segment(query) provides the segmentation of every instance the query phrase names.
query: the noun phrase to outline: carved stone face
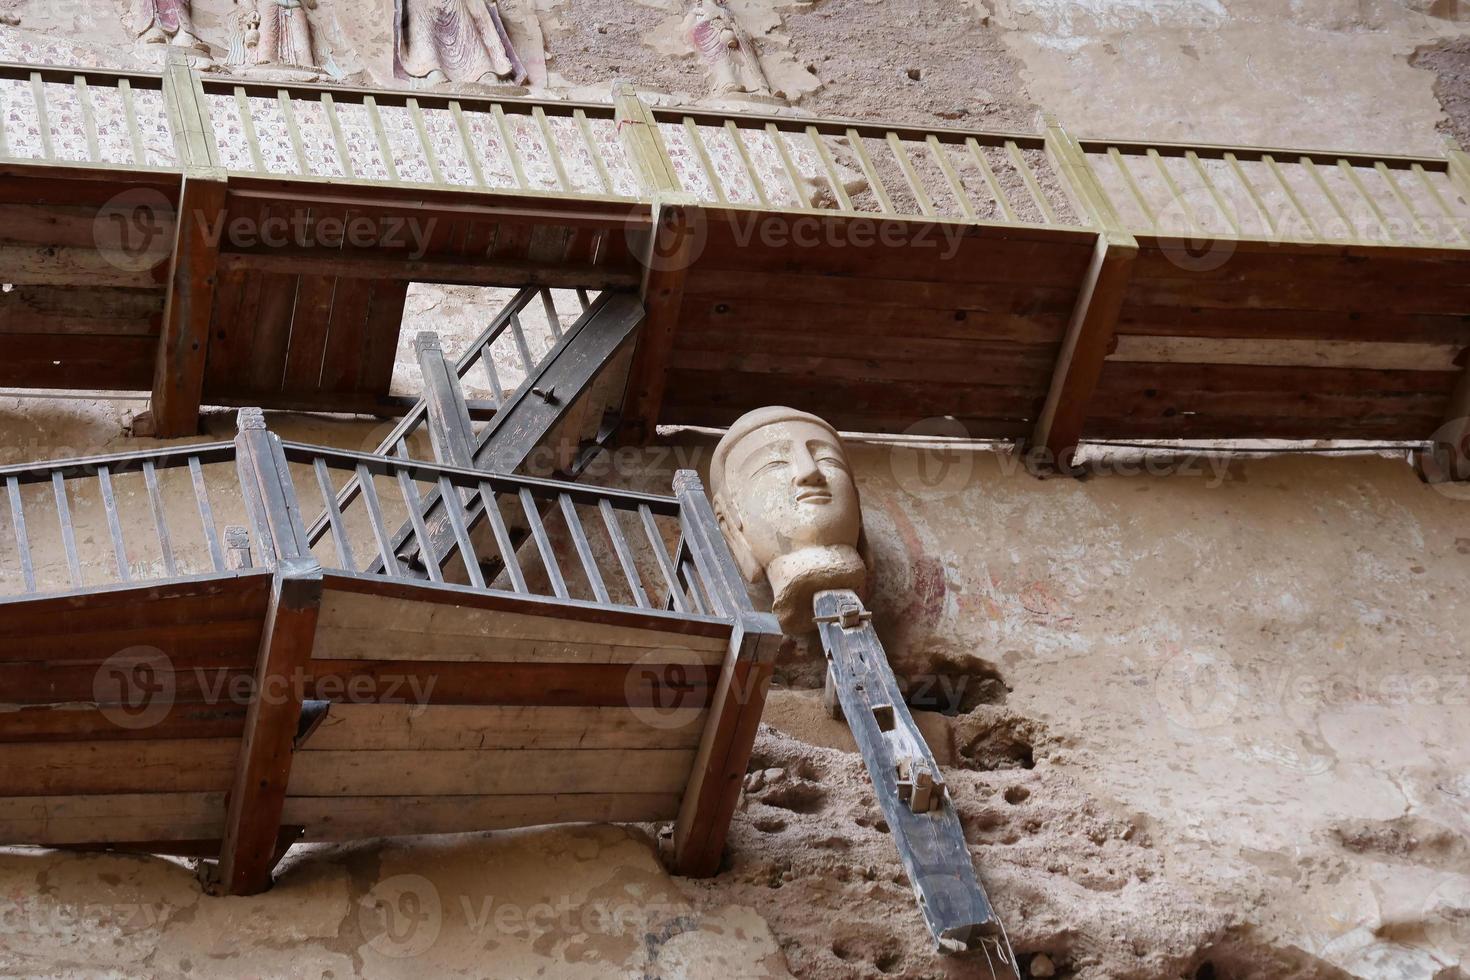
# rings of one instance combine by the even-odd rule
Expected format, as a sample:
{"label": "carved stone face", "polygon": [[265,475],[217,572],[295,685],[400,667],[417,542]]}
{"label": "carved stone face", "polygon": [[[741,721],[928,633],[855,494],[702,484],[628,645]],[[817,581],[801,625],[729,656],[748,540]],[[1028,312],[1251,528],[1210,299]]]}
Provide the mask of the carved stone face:
{"label": "carved stone face", "polygon": [[811,595],[819,589],[860,588],[867,571],[857,550],[862,527],[859,497],[843,447],[835,432],[818,418],[786,408],[767,408],[752,412],[738,420],[716,449],[712,475],[717,517],[744,576],[754,583],[765,573],[771,583],[778,615],[795,633],[804,622],[809,624]]}
{"label": "carved stone face", "polygon": [[751,579],[778,557],[800,549],[815,546],[856,545],[861,523],[858,495],[841,445],[825,427],[803,421],[788,421],[766,425],[744,437],[730,451],[725,467],[727,519],[737,526],[753,568],[741,556],[742,569]]}

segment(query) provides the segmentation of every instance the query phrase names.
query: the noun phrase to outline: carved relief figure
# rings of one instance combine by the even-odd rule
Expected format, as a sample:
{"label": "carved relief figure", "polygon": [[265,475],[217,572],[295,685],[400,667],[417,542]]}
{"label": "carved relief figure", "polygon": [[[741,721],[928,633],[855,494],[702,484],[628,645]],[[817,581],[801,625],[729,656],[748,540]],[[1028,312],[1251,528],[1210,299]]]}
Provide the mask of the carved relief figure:
{"label": "carved relief figure", "polygon": [[317,9],[317,0],[258,0],[256,14],[258,21],[258,40],[254,54],[254,62],[258,64],[274,64],[304,67],[317,67],[320,63],[313,44],[313,30],[308,11]]}
{"label": "carved relief figure", "polygon": [[522,73],[495,5],[484,0],[397,0],[398,65],[402,77],[422,78],[431,83],[471,82],[515,76],[519,82]]}
{"label": "carved relief figure", "polygon": [[169,44],[204,51],[209,49],[195,35],[192,21],[190,0],[129,0],[129,25],[137,36],[146,43]]}
{"label": "carved relief figure", "polygon": [[742,572],[749,581],[757,582],[763,573],[772,587],[774,611],[786,632],[797,636],[812,627],[812,598],[816,592],[828,589],[861,589],[868,571],[859,550],[862,528],[859,497],[840,438],[829,424],[814,415],[781,406],[755,410],[739,418],[717,445],[710,469],[715,512]]}
{"label": "carved relief figure", "polygon": [[728,7],[717,0],[695,0],[684,22],[686,36],[693,47],[705,61],[718,94],[750,94],[768,96],[772,93],[755,48]]}

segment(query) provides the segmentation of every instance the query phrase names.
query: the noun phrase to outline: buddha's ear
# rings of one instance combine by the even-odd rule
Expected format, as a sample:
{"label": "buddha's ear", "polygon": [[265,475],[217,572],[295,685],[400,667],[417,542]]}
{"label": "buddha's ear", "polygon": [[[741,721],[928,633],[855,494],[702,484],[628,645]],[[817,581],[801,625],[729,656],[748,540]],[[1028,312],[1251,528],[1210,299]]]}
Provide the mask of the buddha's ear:
{"label": "buddha's ear", "polygon": [[722,495],[714,496],[714,507],[718,523],[740,570],[747,582],[752,583],[758,582],[765,571],[755,557],[743,533],[743,522],[727,505]]}

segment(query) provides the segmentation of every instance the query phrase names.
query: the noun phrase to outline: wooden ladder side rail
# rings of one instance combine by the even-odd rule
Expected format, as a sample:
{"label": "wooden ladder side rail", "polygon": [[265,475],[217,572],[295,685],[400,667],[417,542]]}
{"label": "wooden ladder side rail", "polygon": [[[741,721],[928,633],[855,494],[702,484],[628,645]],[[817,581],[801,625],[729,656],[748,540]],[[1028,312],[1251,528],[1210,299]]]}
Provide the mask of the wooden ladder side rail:
{"label": "wooden ladder side rail", "polygon": [[720,870],[729,825],[738,801],[763,709],[776,657],[787,642],[773,614],[756,612],[697,472],[682,469],[675,476],[674,489],[680,504],[681,531],[695,561],[716,615],[733,620],[734,627],[673,834],[670,863],[675,874],[708,878]]}
{"label": "wooden ladder side rail", "polygon": [[171,49],[163,80],[162,93],[184,176],[180,191],[168,275],[164,312],[154,373],[150,421],[143,421],[142,429],[164,439],[197,435],[222,237],[227,217],[227,182],[198,73],[191,69],[183,52]]}
{"label": "wooden ladder side rail", "polygon": [[[492,473],[510,474],[522,469],[556,426],[574,410],[596,382],[600,373],[634,337],[644,320],[642,305],[631,294],[605,293],[571,326],[535,371],[504,404],[479,437],[470,468]],[[453,531],[436,488],[423,496],[422,516],[430,529],[431,551],[442,564],[455,552]],[[424,558],[411,521],[405,522],[391,539],[394,553],[421,567]],[[478,498],[465,517],[469,532],[477,535],[485,516]],[[379,573],[384,569],[380,557],[367,568],[370,573]],[[463,396],[450,391],[448,396],[462,401]],[[525,538],[518,536],[514,543],[519,548]]]}
{"label": "wooden ladder side rail", "polygon": [[272,870],[281,856],[281,819],[303,707],[301,680],[310,661],[322,599],[322,569],[309,548],[281,440],[266,429],[262,412],[250,408],[240,413],[237,440],[237,469],[261,564],[275,572],[235,776],[228,798],[223,842],[216,867],[205,872],[207,887],[233,895],[256,894],[270,887]]}

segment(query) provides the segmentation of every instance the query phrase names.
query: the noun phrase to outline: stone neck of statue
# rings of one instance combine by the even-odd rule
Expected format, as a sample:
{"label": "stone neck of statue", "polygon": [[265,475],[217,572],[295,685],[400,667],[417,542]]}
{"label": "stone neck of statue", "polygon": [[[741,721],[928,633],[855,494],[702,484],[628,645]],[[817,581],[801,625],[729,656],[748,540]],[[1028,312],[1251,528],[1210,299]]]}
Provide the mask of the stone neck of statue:
{"label": "stone neck of statue", "polygon": [[812,596],[823,589],[861,589],[868,571],[858,549],[861,532],[861,513],[857,490],[840,438],[830,425],[814,416],[783,407],[760,409],[739,419],[717,446],[711,470],[717,517],[744,576],[754,583],[764,574],[773,592],[773,610],[787,632],[797,636],[812,629]]}

